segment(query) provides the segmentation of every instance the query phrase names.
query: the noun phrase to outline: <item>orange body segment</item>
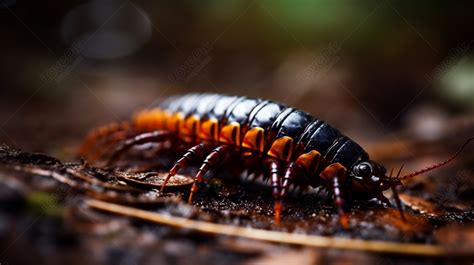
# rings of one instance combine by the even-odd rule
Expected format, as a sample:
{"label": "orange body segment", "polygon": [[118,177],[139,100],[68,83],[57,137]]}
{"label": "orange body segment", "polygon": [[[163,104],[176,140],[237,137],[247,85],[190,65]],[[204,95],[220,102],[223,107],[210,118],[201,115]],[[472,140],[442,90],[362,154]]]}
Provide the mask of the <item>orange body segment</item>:
{"label": "orange body segment", "polygon": [[291,158],[293,150],[293,138],[286,136],[284,136],[277,139],[273,142],[271,147],[267,154],[278,159],[288,162]]}
{"label": "orange body segment", "polygon": [[186,142],[191,142],[196,135],[197,133],[197,129],[199,126],[200,121],[199,117],[195,115],[191,115],[185,119],[181,122],[179,122],[179,127],[178,132],[181,139]]}
{"label": "orange body segment", "polygon": [[198,131],[198,138],[202,139],[206,141],[217,142],[219,137],[218,132],[218,120],[214,118],[212,118],[201,122]]}
{"label": "orange body segment", "polygon": [[264,136],[264,129],[260,127],[255,127],[247,131],[243,139],[242,146],[242,147],[261,152],[265,151],[264,150],[264,143],[265,145]]}
{"label": "orange body segment", "polygon": [[302,154],[296,159],[296,163],[301,167],[310,175],[314,175],[316,172],[318,168],[321,156],[319,152],[315,150],[311,150],[310,152]]}
{"label": "orange body segment", "polygon": [[220,130],[219,141],[221,143],[232,144],[238,146],[240,146],[240,124],[236,122],[232,122],[222,127],[221,132]]}
{"label": "orange body segment", "polygon": [[181,123],[184,121],[184,116],[182,113],[178,112],[167,117],[165,121],[167,131],[168,130],[174,132],[179,132],[180,124]]}

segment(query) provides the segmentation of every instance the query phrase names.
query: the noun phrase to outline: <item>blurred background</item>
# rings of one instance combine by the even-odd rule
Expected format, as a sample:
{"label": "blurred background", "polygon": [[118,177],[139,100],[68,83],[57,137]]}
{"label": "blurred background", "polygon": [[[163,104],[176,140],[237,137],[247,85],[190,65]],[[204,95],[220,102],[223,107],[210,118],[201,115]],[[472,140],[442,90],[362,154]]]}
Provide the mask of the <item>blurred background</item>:
{"label": "blurred background", "polygon": [[473,42],[474,30],[473,1],[305,1],[258,0],[252,1],[152,1],[130,0],[72,1],[28,1],[0,0],[0,46],[2,53],[0,63],[0,141],[30,151],[44,151],[63,158],[70,158],[80,140],[90,128],[105,123],[128,118],[133,112],[151,105],[172,94],[194,92],[213,92],[267,98],[304,109],[328,121],[359,142],[370,145],[374,139],[397,140],[389,135],[406,130],[410,136],[431,140],[442,140],[446,131],[459,124],[472,129],[472,115],[474,108]]}

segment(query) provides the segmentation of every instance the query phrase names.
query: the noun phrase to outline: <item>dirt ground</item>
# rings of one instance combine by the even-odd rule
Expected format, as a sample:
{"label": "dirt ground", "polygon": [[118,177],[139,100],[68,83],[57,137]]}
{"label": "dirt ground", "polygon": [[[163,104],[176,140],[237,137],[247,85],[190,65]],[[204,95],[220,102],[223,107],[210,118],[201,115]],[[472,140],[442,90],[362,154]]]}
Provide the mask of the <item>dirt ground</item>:
{"label": "dirt ground", "polygon": [[[152,151],[134,152],[122,158],[115,169],[103,168],[83,162],[64,162],[48,155],[26,152],[3,145],[0,151],[2,218],[2,257],[10,264],[28,263],[113,264],[150,264],[154,263],[181,264],[237,263],[310,264],[407,264],[470,263],[474,256],[473,198],[474,188],[471,151],[464,152],[459,159],[444,168],[413,179],[399,189],[406,221],[402,221],[395,207],[381,204],[377,201],[355,202],[349,213],[350,229],[344,229],[340,226],[330,198],[326,193],[313,190],[292,193],[286,202],[281,224],[273,225],[271,190],[259,177],[255,180],[232,176],[225,165],[214,173],[214,177],[202,185],[191,206],[186,202],[191,174],[196,168],[190,167],[177,179],[172,180],[163,194],[158,191],[164,176],[160,173],[157,177],[147,178],[147,172],[164,172],[173,154],[157,160]],[[447,154],[441,152],[439,143],[399,140],[403,145],[414,151],[419,159],[410,160],[409,168],[416,168],[446,158]],[[108,208],[117,204],[127,206],[129,210],[141,210],[164,217],[173,217],[171,224],[120,210],[116,212]],[[382,157],[398,148],[390,141],[381,141],[369,148],[378,156]],[[396,165],[407,159],[401,154],[397,159],[390,155],[386,163]],[[228,235],[228,231],[236,227],[255,230]],[[457,143],[444,142],[449,154],[458,148]],[[287,242],[293,234],[310,236],[291,243]],[[272,240],[264,231],[281,232]],[[208,223],[223,225],[209,230],[204,229]],[[262,238],[256,239],[247,234],[259,235],[263,229]],[[383,242],[393,243],[388,250],[383,247]],[[96,205],[97,200],[113,204]],[[349,242],[326,242],[330,240],[337,241],[343,238]],[[391,203],[395,205],[392,194],[388,192]],[[182,220],[195,220],[191,224]],[[456,131],[466,130],[464,126]]]}

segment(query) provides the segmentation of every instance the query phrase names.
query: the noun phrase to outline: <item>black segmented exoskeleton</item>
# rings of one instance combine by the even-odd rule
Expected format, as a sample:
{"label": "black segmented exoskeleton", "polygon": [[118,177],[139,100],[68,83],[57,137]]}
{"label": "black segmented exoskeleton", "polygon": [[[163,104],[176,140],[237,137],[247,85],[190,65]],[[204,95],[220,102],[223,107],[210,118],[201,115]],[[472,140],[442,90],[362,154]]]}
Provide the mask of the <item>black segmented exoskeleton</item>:
{"label": "black segmented exoskeleton", "polygon": [[339,214],[340,222],[344,227],[348,227],[348,220],[344,211],[345,201],[349,199],[368,199],[377,198],[384,202],[389,202],[381,192],[390,188],[393,190],[398,207],[402,213],[400,203],[395,186],[401,185],[401,181],[448,163],[458,155],[461,150],[448,160],[437,165],[400,177],[387,176],[385,168],[370,159],[366,151],[359,145],[326,122],[316,118],[306,112],[271,101],[246,97],[229,96],[217,94],[190,94],[168,98],[158,106],[147,109],[135,115],[131,121],[101,127],[91,132],[82,147],[80,155],[93,159],[97,158],[105,148],[115,145],[112,154],[108,159],[111,164],[125,151],[136,145],[152,142],[158,143],[169,142],[168,148],[187,146],[182,156],[170,170],[162,189],[166,186],[166,181],[192,160],[202,160],[203,162],[196,175],[189,197],[190,202],[205,174],[232,153],[238,153],[244,168],[258,175],[262,173],[271,180],[272,192],[275,202],[274,210],[275,222],[279,222],[282,203],[291,184],[301,187],[323,187],[331,193]]}

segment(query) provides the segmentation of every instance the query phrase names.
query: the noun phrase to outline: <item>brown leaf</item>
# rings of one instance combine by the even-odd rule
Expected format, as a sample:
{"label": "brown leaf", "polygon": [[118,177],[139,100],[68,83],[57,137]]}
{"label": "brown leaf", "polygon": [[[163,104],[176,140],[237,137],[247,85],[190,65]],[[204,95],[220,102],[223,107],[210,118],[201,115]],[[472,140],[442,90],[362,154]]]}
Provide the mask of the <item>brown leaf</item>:
{"label": "brown leaf", "polygon": [[403,204],[407,207],[408,207],[414,211],[433,217],[439,217],[445,214],[445,211],[435,204],[421,198],[405,194],[400,194],[400,198]]}

